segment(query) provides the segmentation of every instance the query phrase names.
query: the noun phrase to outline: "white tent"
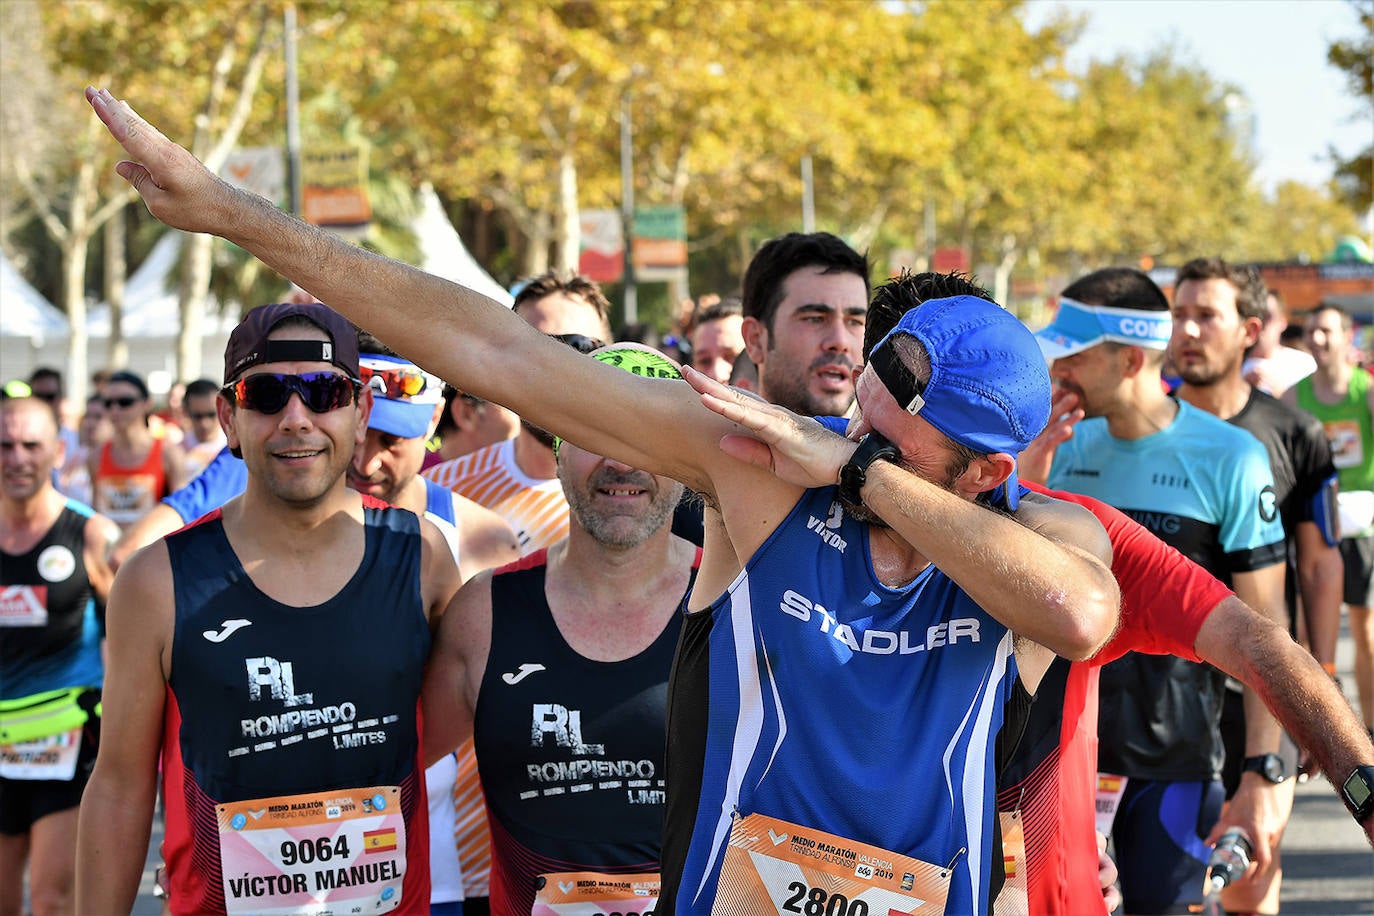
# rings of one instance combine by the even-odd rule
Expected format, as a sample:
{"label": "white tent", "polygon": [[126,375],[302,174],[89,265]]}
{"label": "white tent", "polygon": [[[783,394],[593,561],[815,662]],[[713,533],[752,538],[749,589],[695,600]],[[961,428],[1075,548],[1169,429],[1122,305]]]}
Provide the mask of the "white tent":
{"label": "white tent", "polygon": [[[171,229],[160,237],[149,254],[126,282],[121,327],[128,350],[128,368],[146,377],[153,394],[160,394],[177,379],[176,352],[180,324],[179,293],[174,275],[184,234]],[[202,327],[201,348],[201,375],[219,381],[224,349],[230,332],[238,321],[238,313],[222,314],[214,296],[208,296]],[[93,369],[104,365],[108,358],[111,324],[109,303],[102,302],[90,309],[87,325],[90,341],[88,362]]]}
{"label": "white tent", "polygon": [[[179,311],[179,293],[173,274],[179,257],[183,234],[174,230],[163,233],[148,255],[126,282],[121,327],[125,338],[175,338],[180,324]],[[205,335],[227,335],[238,322],[237,314],[227,316],[219,314],[218,302],[211,296],[206,299]],[[103,302],[90,310],[87,325],[91,339],[110,337],[110,306]]]}
{"label": "white tent", "polygon": [[421,268],[427,272],[471,288],[508,307],[513,304],[513,297],[482,268],[469,253],[457,231],[449,220],[432,185],[425,183],[418,192],[422,210],[412,223],[411,228],[418,238],[422,254]]}
{"label": "white tent", "polygon": [[66,341],[69,334],[69,323],[64,313],[47,301],[19,272],[6,256],[0,253],[0,376],[0,381],[25,377],[35,368],[42,365],[58,367],[64,366]]}
{"label": "white tent", "polygon": [[19,272],[7,257],[0,253],[0,336],[26,338],[36,347],[41,347],[48,338],[65,339],[69,332],[69,323],[64,313],[46,300]]}

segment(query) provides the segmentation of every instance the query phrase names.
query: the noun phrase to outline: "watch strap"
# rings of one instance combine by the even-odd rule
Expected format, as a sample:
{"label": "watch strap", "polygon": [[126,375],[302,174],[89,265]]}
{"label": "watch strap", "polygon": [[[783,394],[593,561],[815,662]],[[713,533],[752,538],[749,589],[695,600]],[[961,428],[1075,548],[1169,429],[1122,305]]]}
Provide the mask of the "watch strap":
{"label": "watch strap", "polygon": [[[1267,753],[1244,758],[1241,772],[1258,772],[1269,782],[1277,784],[1284,782],[1288,778],[1287,768],[1281,755],[1272,753]],[[1281,775],[1276,779],[1270,775],[1268,765],[1272,761],[1277,763]]]}
{"label": "watch strap", "polygon": [[870,432],[861,439],[858,446],[846,464],[841,468],[839,476],[839,494],[842,500],[852,505],[863,504],[860,492],[866,481],[866,472],[873,462],[881,459],[896,463],[900,457],[900,451],[888,440],[877,432]]}

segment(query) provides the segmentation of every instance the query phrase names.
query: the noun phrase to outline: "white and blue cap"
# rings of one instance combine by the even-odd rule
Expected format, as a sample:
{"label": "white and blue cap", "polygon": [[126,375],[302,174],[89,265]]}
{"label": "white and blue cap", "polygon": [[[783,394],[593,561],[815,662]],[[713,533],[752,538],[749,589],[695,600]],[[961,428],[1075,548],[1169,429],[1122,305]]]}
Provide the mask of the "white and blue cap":
{"label": "white and blue cap", "polygon": [[[954,441],[983,454],[1008,453],[1014,458],[1042,431],[1050,418],[1051,384],[1046,364],[1031,332],[1018,318],[993,302],[974,296],[958,296],[928,301],[908,311],[869,356],[869,365],[904,410],[919,416]],[[922,383],[900,360],[890,343],[898,335],[909,335],[922,343],[930,359],[930,377]],[[1014,469],[1007,481],[992,492],[991,500],[1015,510],[1020,490]]]}
{"label": "white and blue cap", "polygon": [[1036,338],[1046,359],[1053,360],[1073,355],[1104,342],[1113,342],[1159,350],[1166,350],[1171,335],[1172,319],[1168,310],[1143,310],[1089,305],[1067,297],[1061,297],[1057,314],[1052,323],[1037,333]]}
{"label": "white and blue cap", "polygon": [[373,405],[368,424],[369,428],[402,438],[419,438],[427,435],[436,405],[443,401],[443,381],[404,359],[384,354],[364,353],[359,356],[360,378],[373,394]]}

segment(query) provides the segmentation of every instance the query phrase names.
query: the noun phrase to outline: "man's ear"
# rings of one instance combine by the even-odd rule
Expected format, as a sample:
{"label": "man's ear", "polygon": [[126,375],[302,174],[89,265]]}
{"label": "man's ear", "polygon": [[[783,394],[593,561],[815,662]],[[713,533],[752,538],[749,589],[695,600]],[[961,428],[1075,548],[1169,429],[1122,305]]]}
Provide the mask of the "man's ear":
{"label": "man's ear", "polygon": [[235,413],[235,408],[221,391],[216,398],[216,410],[219,423],[226,436],[227,445],[234,453],[240,448],[234,423]]}
{"label": "man's ear", "polygon": [[1123,373],[1123,377],[1129,378],[1138,375],[1144,367],[1146,360],[1145,350],[1138,346],[1131,345],[1121,348],[1125,363]]}
{"label": "man's ear", "polygon": [[359,413],[359,421],[355,433],[355,444],[362,444],[366,439],[369,420],[373,405],[373,389],[369,386],[363,386],[358,396],[357,405]]}
{"label": "man's ear", "polygon": [[1264,321],[1258,317],[1250,317],[1242,320],[1242,327],[1244,335],[1243,340],[1243,348],[1247,350],[1256,344],[1264,328]]}
{"label": "man's ear", "polygon": [[749,357],[758,367],[764,360],[767,349],[768,339],[768,331],[764,324],[757,318],[751,316],[744,318],[741,327],[741,331]]}
{"label": "man's ear", "polygon": [[975,459],[955,481],[955,490],[970,499],[995,488],[1007,480],[1015,468],[1015,460],[1010,454],[999,452]]}

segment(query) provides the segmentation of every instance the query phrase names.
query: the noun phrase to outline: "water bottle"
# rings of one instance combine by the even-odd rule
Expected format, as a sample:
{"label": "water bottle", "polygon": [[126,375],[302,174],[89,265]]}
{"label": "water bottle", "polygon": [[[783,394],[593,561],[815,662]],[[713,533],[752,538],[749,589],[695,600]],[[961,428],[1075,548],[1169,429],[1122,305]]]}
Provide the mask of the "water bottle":
{"label": "water bottle", "polygon": [[1240,828],[1231,828],[1219,838],[1208,861],[1203,890],[1203,916],[1221,915],[1224,911],[1220,903],[1220,894],[1223,889],[1244,875],[1250,866],[1253,848],[1247,835]]}

